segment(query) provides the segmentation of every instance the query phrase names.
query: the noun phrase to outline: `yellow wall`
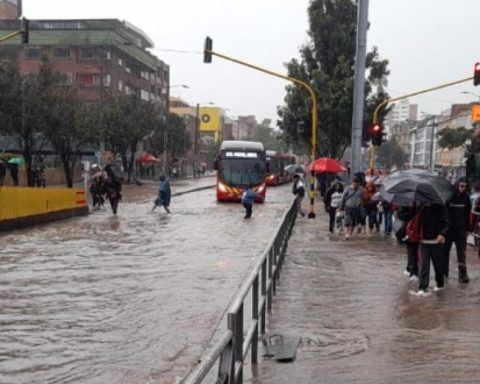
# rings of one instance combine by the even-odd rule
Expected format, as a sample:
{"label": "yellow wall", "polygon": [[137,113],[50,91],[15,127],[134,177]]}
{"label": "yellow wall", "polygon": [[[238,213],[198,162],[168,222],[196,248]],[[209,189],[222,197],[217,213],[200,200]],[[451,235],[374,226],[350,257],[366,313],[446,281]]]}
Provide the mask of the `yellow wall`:
{"label": "yellow wall", "polygon": [[14,219],[70,209],[83,207],[87,204],[84,191],[80,189],[54,188],[37,188],[7,187],[0,187],[0,221]]}

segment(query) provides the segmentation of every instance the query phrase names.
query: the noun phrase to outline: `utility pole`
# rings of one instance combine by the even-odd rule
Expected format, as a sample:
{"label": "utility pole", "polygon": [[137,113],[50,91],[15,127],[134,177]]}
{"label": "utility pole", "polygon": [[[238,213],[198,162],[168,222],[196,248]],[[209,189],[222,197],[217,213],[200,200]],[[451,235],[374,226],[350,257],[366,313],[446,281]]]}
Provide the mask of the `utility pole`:
{"label": "utility pole", "polygon": [[200,121],[200,115],[199,117],[200,104],[198,103],[196,104],[195,123],[194,128],[193,149],[193,177],[196,178],[197,174],[197,164],[196,164],[198,148],[198,136]]}
{"label": "utility pole", "polygon": [[357,4],[357,32],[356,51],[355,70],[354,85],[353,106],[352,129],[352,135],[351,146],[352,152],[350,178],[352,179],[354,174],[360,170],[361,160],[362,129],[363,125],[364,103],[365,97],[364,93],[366,58],[366,43],[368,19],[368,10],[369,0],[358,0]]}

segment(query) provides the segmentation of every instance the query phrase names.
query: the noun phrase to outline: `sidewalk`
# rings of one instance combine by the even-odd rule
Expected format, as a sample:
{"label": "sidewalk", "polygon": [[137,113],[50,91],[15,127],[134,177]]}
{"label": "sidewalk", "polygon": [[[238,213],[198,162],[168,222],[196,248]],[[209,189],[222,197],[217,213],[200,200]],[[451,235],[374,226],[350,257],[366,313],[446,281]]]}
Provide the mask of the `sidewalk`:
{"label": "sidewalk", "polygon": [[[253,370],[248,359],[244,371],[244,382],[257,384],[380,383],[476,383],[480,374],[480,367],[477,362],[480,351],[480,334],[477,320],[480,316],[479,260],[473,247],[468,248],[468,264],[471,281],[467,286],[456,281],[456,259],[454,249],[451,258],[451,277],[446,289],[423,298],[412,295],[409,291],[416,291],[418,283],[409,281],[403,274],[406,263],[406,248],[397,244],[393,237],[387,239],[381,235],[363,236],[346,241],[340,236],[331,236],[328,232],[328,219],[322,207],[316,206],[317,219],[298,217],[291,237],[272,310],[267,322],[267,336],[282,334],[285,340],[299,340],[295,361],[281,363],[259,354],[259,363]],[[434,287],[432,267],[430,288]]]}

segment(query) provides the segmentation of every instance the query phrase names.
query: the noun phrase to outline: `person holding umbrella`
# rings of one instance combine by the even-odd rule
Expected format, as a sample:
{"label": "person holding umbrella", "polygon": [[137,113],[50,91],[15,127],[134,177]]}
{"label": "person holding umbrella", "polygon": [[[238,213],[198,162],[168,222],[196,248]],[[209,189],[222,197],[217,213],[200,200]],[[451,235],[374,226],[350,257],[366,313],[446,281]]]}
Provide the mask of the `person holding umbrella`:
{"label": "person holding umbrella", "polygon": [[458,268],[458,281],[465,284],[469,283],[469,278],[467,274],[466,257],[466,248],[467,232],[469,228],[469,223],[471,207],[471,201],[468,192],[468,178],[462,177],[455,183],[455,192],[451,199],[447,202],[447,207],[449,211],[451,220],[451,225],[447,237],[445,245],[445,268],[444,273],[446,278],[448,278],[449,272],[449,267],[450,251],[453,243],[455,243],[457,256]]}
{"label": "person holding umbrella", "polygon": [[[436,286],[434,289],[436,291],[444,289],[444,275],[445,255],[444,246],[450,227],[450,219],[448,209],[443,205],[439,204],[425,203],[420,211],[421,240],[420,242],[421,252],[419,274],[419,289],[416,296],[423,296],[428,295],[430,275],[430,261],[432,262],[435,274]],[[407,236],[409,236],[408,231],[408,224],[407,227]]]}

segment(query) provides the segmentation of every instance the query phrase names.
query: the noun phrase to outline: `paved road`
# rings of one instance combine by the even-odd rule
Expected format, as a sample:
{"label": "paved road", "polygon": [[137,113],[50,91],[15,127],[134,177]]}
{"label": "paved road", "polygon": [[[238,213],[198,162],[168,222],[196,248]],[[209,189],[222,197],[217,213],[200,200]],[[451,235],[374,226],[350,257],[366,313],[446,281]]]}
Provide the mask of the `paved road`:
{"label": "paved road", "polygon": [[[386,383],[480,383],[480,366],[478,362],[480,351],[480,284],[479,261],[474,249],[470,246],[468,258],[470,285],[461,285],[452,277],[444,291],[422,298],[409,294],[409,290],[416,290],[416,283],[410,281],[402,274],[406,264],[406,250],[392,239],[377,237],[358,239],[345,242],[342,238],[329,236],[326,225],[327,216],[323,213],[314,220],[299,218],[294,228],[267,333],[298,337],[300,341],[295,362],[281,363],[263,357],[253,373],[249,365],[244,371],[246,382],[251,384]],[[454,249],[452,251],[450,271],[456,271]]]}

